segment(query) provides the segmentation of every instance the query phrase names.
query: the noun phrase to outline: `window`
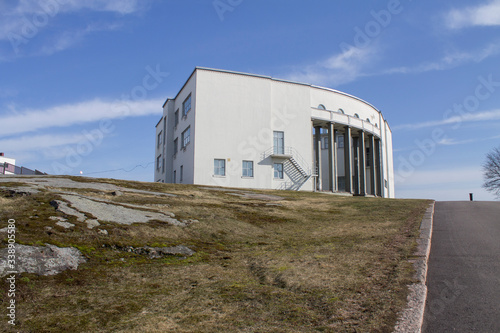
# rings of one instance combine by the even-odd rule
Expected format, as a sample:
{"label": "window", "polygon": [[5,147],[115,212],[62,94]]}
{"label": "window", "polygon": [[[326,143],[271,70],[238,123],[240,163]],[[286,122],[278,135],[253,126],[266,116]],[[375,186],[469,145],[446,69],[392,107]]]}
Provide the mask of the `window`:
{"label": "window", "polygon": [[179,122],[179,109],[177,109],[174,114],[174,127],[178,127],[177,126]]}
{"label": "window", "polygon": [[274,172],[274,178],[277,179],[282,179],[284,178],[283,171],[283,164],[281,163],[275,163],[273,164]]}
{"label": "window", "polygon": [[180,181],[182,184],[183,180],[183,167],[181,164],[180,169]]}
{"label": "window", "polygon": [[161,130],[160,133],[158,135],[158,147],[160,147],[162,143],[162,136],[163,132]]}
{"label": "window", "polygon": [[253,177],[253,161],[243,161],[242,166],[242,176],[245,177]]}
{"label": "window", "polygon": [[284,132],[278,131],[274,131],[273,134],[273,140],[274,150],[274,154],[284,154]]}
{"label": "window", "polygon": [[191,94],[190,94],[183,103],[183,117],[186,117],[188,112],[191,110]]}
{"label": "window", "polygon": [[325,110],[326,110],[326,107],[322,104],[321,103],[318,107],[318,109]]}
{"label": "window", "polygon": [[165,158],[162,158],[162,172],[164,175],[165,171]]}
{"label": "window", "polygon": [[174,157],[178,152],[178,139],[177,137],[174,141]]}
{"label": "window", "polygon": [[190,142],[190,127],[189,127],[183,132],[182,133],[181,137],[182,143],[182,148],[184,149]]}
{"label": "window", "polygon": [[370,119],[368,118],[365,120],[369,123],[371,123]]}
{"label": "window", "polygon": [[162,165],[162,157],[160,154],[157,158],[157,162],[156,160],[157,166],[157,170],[159,171],[161,169]]}
{"label": "window", "polygon": [[366,167],[370,167],[371,161],[370,147],[366,147]]}
{"label": "window", "polygon": [[173,182],[174,184],[177,183],[176,170],[174,170],[173,175]]}
{"label": "window", "polygon": [[322,143],[321,148],[324,149],[328,149],[329,145],[328,147],[328,136],[323,136],[321,142],[322,140]]}
{"label": "window", "polygon": [[355,113],[354,116],[354,117],[359,119],[360,118],[359,114]]}
{"label": "window", "polygon": [[340,148],[344,148],[344,136],[340,135],[338,136],[337,137],[337,147]]}
{"label": "window", "polygon": [[219,176],[225,176],[225,159],[214,159],[214,175]]}

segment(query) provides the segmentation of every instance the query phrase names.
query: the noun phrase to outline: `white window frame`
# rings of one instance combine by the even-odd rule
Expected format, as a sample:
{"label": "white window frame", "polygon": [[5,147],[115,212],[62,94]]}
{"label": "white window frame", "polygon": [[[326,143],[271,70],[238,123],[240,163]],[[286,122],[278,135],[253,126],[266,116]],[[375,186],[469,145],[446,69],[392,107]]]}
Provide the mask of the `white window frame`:
{"label": "white window frame", "polygon": [[274,154],[284,154],[285,150],[284,139],[284,132],[282,131],[273,131],[273,150]]}
{"label": "white window frame", "polygon": [[[280,180],[284,179],[284,170],[283,163],[273,163],[273,177],[274,179],[278,179]],[[275,167],[280,166],[281,171]],[[276,175],[278,172],[278,177],[276,177]]]}
{"label": "white window frame", "polygon": [[[225,177],[226,175],[226,160],[224,159],[214,159],[214,176],[221,177]],[[222,166],[217,164],[218,162],[222,162]]]}
{"label": "white window frame", "polygon": [[182,106],[183,108],[183,115],[182,113],[183,118],[187,117],[187,115],[191,109],[192,107],[192,101],[191,94],[189,94],[187,98],[184,101]]}
{"label": "white window frame", "polygon": [[158,135],[158,148],[162,145],[163,141],[162,143],[162,137],[163,131],[160,131]]}
{"label": "white window frame", "polygon": [[182,132],[181,137],[181,148],[183,149],[187,148],[186,147],[190,142],[190,126],[189,126]]}
{"label": "white window frame", "polygon": [[162,155],[160,154],[157,158],[156,165],[157,163],[157,171],[161,171],[160,170],[162,166]]}
{"label": "white window frame", "polygon": [[247,178],[253,178],[254,176],[254,161],[244,160],[242,162],[242,177]]}

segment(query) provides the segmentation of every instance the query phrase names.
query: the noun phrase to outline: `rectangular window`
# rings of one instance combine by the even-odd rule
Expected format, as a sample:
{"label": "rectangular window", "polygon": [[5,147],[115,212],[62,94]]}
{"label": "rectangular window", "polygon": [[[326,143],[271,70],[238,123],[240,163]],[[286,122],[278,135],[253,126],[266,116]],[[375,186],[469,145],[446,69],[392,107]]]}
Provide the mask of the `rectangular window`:
{"label": "rectangular window", "polygon": [[344,137],[343,135],[339,135],[338,137],[337,135],[337,148],[344,148]]}
{"label": "rectangular window", "polygon": [[371,161],[370,148],[368,147],[366,147],[366,167],[370,167]]}
{"label": "rectangular window", "polygon": [[174,114],[174,127],[178,127],[177,126],[179,122],[179,109],[177,109]]}
{"label": "rectangular window", "polygon": [[180,181],[182,184],[183,180],[183,167],[181,164],[180,169]]}
{"label": "rectangular window", "polygon": [[322,147],[320,148],[324,149],[328,149],[328,136],[324,137],[322,139]]}
{"label": "rectangular window", "polygon": [[183,103],[183,117],[186,117],[188,112],[191,110],[191,94],[190,94]]}
{"label": "rectangular window", "polygon": [[274,150],[274,154],[284,154],[284,132],[278,131],[274,131],[273,134],[273,140]]}
{"label": "rectangular window", "polygon": [[190,127],[189,127],[183,132],[182,133],[181,137],[182,143],[182,148],[185,148],[190,141]]}
{"label": "rectangular window", "polygon": [[274,172],[274,178],[277,179],[282,179],[284,178],[283,171],[283,163],[275,163],[273,164]]}
{"label": "rectangular window", "polygon": [[176,170],[174,170],[173,175],[173,182],[174,184],[177,183]]}
{"label": "rectangular window", "polygon": [[158,147],[160,147],[162,143],[162,131],[160,131],[160,133],[158,135],[158,141],[157,139],[158,143]]}
{"label": "rectangular window", "polygon": [[245,177],[253,177],[253,161],[243,161],[242,166],[242,176]]}
{"label": "rectangular window", "polygon": [[165,171],[165,158],[162,158],[162,172],[164,175]]}
{"label": "rectangular window", "polygon": [[160,154],[157,158],[157,162],[156,160],[157,166],[157,170],[159,171],[161,169],[162,165],[162,157]]}
{"label": "rectangular window", "polygon": [[219,176],[225,176],[225,159],[214,159],[214,175]]}
{"label": "rectangular window", "polygon": [[178,152],[178,139],[177,137],[174,141],[174,154],[175,156]]}

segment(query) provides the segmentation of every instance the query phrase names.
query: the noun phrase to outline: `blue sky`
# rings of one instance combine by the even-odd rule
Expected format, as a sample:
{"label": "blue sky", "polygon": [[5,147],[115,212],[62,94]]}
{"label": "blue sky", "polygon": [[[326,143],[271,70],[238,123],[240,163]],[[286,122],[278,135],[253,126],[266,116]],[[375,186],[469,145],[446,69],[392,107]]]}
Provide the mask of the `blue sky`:
{"label": "blue sky", "polygon": [[409,0],[371,1],[221,0],[86,0],[46,0],[0,1],[0,151],[17,160],[17,164],[51,173],[70,174],[153,181],[155,125],[159,119],[165,99],[174,96],[196,66],[201,66],[261,74],[334,88],[357,96],[373,104],[381,110],[393,130],[396,195],[402,198],[431,198],[441,200],[468,200],[468,192],[474,192],[476,200],[493,200],[493,196],[482,189],[482,163],[487,152],[500,144],[500,0],[470,1],[413,1]]}

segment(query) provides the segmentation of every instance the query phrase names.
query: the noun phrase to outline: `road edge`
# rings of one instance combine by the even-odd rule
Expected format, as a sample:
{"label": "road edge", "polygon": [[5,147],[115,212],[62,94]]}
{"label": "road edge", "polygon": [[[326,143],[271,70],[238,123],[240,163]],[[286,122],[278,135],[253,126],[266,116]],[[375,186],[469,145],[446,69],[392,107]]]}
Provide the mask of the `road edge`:
{"label": "road edge", "polygon": [[408,286],[409,290],[409,294],[407,298],[407,305],[405,309],[400,315],[395,327],[394,333],[420,333],[422,329],[427,292],[427,287],[426,282],[429,256],[431,247],[435,201],[433,201],[426,210],[420,226],[420,234],[417,240],[417,250],[415,254],[416,258],[411,260],[416,271],[415,278],[418,282]]}

